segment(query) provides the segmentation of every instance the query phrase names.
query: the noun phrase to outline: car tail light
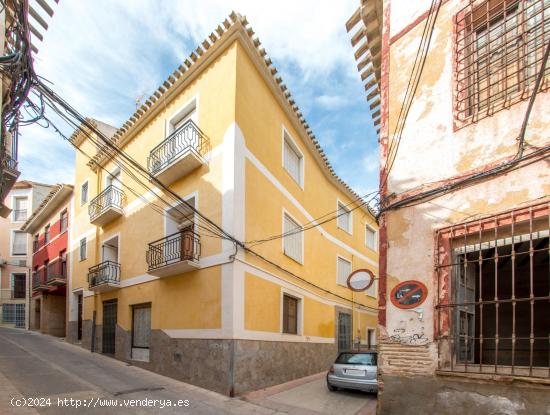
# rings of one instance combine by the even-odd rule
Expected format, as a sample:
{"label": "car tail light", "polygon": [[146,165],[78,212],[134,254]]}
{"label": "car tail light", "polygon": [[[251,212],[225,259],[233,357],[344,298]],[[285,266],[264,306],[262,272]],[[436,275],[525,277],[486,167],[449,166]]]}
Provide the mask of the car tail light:
{"label": "car tail light", "polygon": [[331,366],[329,370],[329,373],[334,373],[335,371],[334,366]]}

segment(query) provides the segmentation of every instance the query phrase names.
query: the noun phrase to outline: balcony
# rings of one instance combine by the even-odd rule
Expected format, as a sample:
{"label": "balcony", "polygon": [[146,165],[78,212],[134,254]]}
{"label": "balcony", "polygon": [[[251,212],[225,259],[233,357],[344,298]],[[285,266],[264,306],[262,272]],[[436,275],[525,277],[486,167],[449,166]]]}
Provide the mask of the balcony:
{"label": "balcony", "polygon": [[165,185],[169,185],[205,163],[204,156],[209,148],[209,141],[192,120],[189,120],[171,134],[151,151],[147,161],[149,173],[159,180]]}
{"label": "balcony", "polygon": [[199,268],[200,247],[200,236],[189,230],[175,233],[159,240],[149,243],[149,248],[146,254],[149,274],[160,277],[167,277],[182,274]]}
{"label": "balcony", "polygon": [[10,210],[3,206],[2,202],[6,197],[11,190],[20,174],[17,168],[18,164],[16,160],[10,156],[7,152],[2,153],[0,149],[0,177],[2,177],[2,186],[0,186],[0,205],[2,217],[9,215]]}
{"label": "balcony", "polygon": [[107,260],[93,267],[89,268],[88,276],[89,288],[91,291],[100,292],[105,292],[114,290],[120,288],[120,264],[116,262]]}
{"label": "balcony", "polygon": [[117,218],[123,214],[123,205],[125,201],[125,195],[123,191],[116,186],[110,185],[98,195],[90,201],[89,210],[90,222],[97,226],[103,226]]}
{"label": "balcony", "polygon": [[67,269],[66,266],[66,262],[59,259],[50,263],[49,262],[47,269],[46,282],[48,286],[62,286],[66,284],[66,273]]}
{"label": "balcony", "polygon": [[45,282],[46,280],[46,268],[44,268],[40,271],[33,272],[32,277],[32,288],[33,292],[36,291],[48,291],[48,287]]}

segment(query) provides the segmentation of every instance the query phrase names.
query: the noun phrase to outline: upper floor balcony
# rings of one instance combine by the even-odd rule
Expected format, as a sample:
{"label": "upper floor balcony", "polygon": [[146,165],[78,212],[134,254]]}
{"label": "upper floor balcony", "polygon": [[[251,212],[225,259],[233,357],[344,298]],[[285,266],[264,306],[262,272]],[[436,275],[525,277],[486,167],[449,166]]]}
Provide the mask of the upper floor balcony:
{"label": "upper floor balcony", "polygon": [[42,269],[43,270],[33,272],[32,275],[32,290],[35,291],[48,291],[48,287],[46,284],[46,279],[47,269],[46,267]]}
{"label": "upper floor balcony", "polygon": [[[6,151],[3,155],[0,150],[0,177],[2,177],[2,186],[0,186],[0,206],[7,195],[12,189],[20,174],[18,170],[18,162]],[[5,217],[9,212],[9,209],[7,211],[3,216]]]}
{"label": "upper floor balcony", "polygon": [[111,291],[120,288],[120,264],[114,261],[106,260],[90,268],[88,274],[89,289],[92,291],[101,292]]}
{"label": "upper floor balcony", "polygon": [[48,264],[47,269],[46,282],[48,286],[61,286],[66,284],[67,276],[67,263],[61,259],[58,259]]}
{"label": "upper floor balcony", "polygon": [[209,142],[207,138],[201,131],[194,122],[190,119],[177,129],[151,151],[147,161],[149,173],[161,181],[164,185],[168,185],[192,171],[205,163],[204,156],[209,148]]}
{"label": "upper floor balcony", "polygon": [[90,222],[97,226],[103,226],[115,219],[123,214],[123,206],[125,202],[125,194],[121,189],[114,185],[109,185],[109,186],[89,202],[89,210]]}
{"label": "upper floor balcony", "polygon": [[148,265],[148,273],[160,277],[167,277],[177,275],[197,269],[199,265],[200,252],[201,248],[199,235],[190,230],[183,230],[150,243],[146,254],[146,258]]}

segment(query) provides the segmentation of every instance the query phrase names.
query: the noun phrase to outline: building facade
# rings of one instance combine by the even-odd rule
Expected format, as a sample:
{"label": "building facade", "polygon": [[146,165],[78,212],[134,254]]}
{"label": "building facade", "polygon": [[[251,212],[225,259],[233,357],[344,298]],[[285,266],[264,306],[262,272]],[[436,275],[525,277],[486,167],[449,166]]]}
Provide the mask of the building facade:
{"label": "building facade", "polygon": [[545,414],[550,407],[549,310],[549,210],[550,178],[548,163],[550,114],[548,53],[550,42],[550,4],[549,0],[405,2],[366,0],[348,23],[359,66],[362,59],[371,61],[372,74],[364,74],[367,95],[373,104],[375,122],[380,126],[381,168],[379,359],[380,381],[379,414],[401,413],[403,408],[421,413],[462,414],[469,413]]}
{"label": "building facade", "polygon": [[18,327],[28,327],[28,309],[27,304],[29,281],[29,273],[31,265],[31,239],[21,228],[24,223],[28,219],[50,189],[49,185],[28,181],[19,181],[13,187],[6,199],[6,203],[11,213],[7,218],[0,218],[0,292],[1,324]]}
{"label": "building facade", "polygon": [[[70,281],[68,339],[77,341],[77,320],[82,320],[82,345],[151,370],[232,396],[328,369],[339,349],[376,345],[376,282],[367,292],[351,292],[345,282],[352,270],[367,269],[378,275],[377,222],[364,201],[335,175],[313,135],[245,18],[234,13],[214,31],[119,130],[89,119],[73,134],[72,142],[77,146],[75,192],[70,243]],[[109,137],[107,145],[100,135]]]}
{"label": "building facade", "polygon": [[[28,54],[33,58],[38,51],[37,46],[38,42],[42,41],[44,32],[48,29],[47,19],[53,16],[54,11],[46,1],[25,0],[19,3],[6,2],[0,11],[0,46],[3,56],[7,58],[4,64],[5,72],[0,77],[0,95],[1,117],[2,121],[0,131],[0,217],[7,218],[11,214],[9,202],[9,194],[21,174],[18,165],[18,112],[16,101],[20,105],[21,86],[25,83],[20,80],[22,71],[18,68],[12,72],[12,65],[17,67],[22,60],[10,58],[13,53]],[[23,31],[24,20],[32,28],[24,40],[20,38]],[[22,44],[26,44],[28,50],[20,50]],[[15,77],[10,74],[17,73]]]}
{"label": "building facade", "polygon": [[43,333],[60,337],[65,337],[66,329],[66,288],[68,276],[68,229],[70,225],[70,203],[73,189],[72,185],[59,184],[54,186],[38,207],[20,229],[30,235],[32,239],[32,269],[29,323],[30,329],[39,331]]}

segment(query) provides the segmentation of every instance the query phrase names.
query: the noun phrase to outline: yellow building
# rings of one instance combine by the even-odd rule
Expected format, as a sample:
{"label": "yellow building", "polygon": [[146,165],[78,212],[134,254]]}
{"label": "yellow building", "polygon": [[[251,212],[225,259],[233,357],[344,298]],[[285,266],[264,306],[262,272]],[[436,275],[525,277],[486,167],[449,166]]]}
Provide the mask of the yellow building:
{"label": "yellow building", "polygon": [[[377,283],[366,292],[352,292],[345,284],[351,270],[368,269],[377,275],[377,222],[370,211],[334,173],[309,128],[245,18],[234,13],[215,30],[119,130],[90,119],[72,135],[77,148],[73,226],[70,233],[71,259],[68,339],[77,342],[78,320],[82,322],[82,345],[187,382],[232,395],[326,370],[338,349],[354,347],[355,337],[371,348],[376,342]],[[106,146],[98,132],[110,139]]]}

